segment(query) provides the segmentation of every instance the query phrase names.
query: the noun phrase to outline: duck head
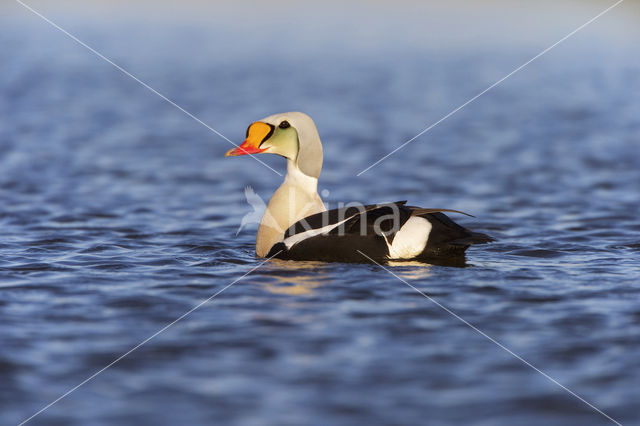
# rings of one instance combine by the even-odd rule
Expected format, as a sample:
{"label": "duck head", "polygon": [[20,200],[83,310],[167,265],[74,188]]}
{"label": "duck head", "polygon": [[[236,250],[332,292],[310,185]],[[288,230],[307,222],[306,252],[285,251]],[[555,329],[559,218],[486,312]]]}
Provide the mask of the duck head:
{"label": "duck head", "polygon": [[314,122],[308,115],[300,112],[287,112],[266,117],[249,125],[246,134],[246,139],[241,145],[228,151],[225,156],[235,156],[268,153],[283,156],[299,170],[306,175],[318,179],[322,167],[323,153],[320,138]]}

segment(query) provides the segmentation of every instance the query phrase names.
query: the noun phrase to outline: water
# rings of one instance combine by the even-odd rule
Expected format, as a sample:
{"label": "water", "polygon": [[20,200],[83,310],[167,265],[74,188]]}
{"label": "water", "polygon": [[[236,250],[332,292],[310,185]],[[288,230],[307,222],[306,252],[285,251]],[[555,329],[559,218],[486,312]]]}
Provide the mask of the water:
{"label": "water", "polygon": [[[610,421],[377,265],[266,262],[253,256],[255,225],[234,236],[243,216],[251,210],[244,200],[245,184],[266,198],[283,179],[249,158],[223,159],[228,143],[18,6],[0,34],[0,94],[0,423],[17,424],[218,291],[222,293],[32,420],[31,425],[172,424],[606,424]],[[407,199],[413,204],[467,210],[477,218],[455,217],[460,223],[498,238],[496,243],[469,249],[466,268],[406,264],[389,266],[391,271],[623,424],[640,424],[640,220],[638,216],[640,175],[640,65],[636,46],[585,40],[559,47],[359,178],[360,171],[534,55],[550,42],[450,48],[389,43],[371,44],[364,37],[338,47],[331,36],[282,44],[286,29],[240,38],[248,24],[218,26],[176,19],[141,22],[124,17],[90,21],[45,8],[93,46],[233,140],[240,141],[249,122],[275,112],[300,108],[315,119],[325,146],[325,164],[320,186],[330,207],[341,201],[377,202]],[[274,169],[285,171],[281,159],[263,157]]]}

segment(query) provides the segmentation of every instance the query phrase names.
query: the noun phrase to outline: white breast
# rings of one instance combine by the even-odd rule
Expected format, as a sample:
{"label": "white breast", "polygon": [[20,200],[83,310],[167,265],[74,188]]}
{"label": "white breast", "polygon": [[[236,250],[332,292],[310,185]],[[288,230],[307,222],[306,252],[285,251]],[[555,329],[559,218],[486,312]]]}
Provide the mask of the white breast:
{"label": "white breast", "polygon": [[432,226],[428,220],[421,217],[414,216],[407,221],[395,235],[392,244],[388,244],[389,250],[389,259],[408,259],[416,257],[423,251],[426,246]]}

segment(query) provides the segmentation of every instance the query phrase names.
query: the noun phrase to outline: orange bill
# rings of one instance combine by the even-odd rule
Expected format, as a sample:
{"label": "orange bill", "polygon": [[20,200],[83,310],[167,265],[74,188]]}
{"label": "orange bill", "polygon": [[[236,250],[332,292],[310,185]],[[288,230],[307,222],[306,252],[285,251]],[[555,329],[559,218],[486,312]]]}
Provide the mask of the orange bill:
{"label": "orange bill", "polygon": [[261,149],[260,145],[272,135],[274,128],[269,124],[261,122],[254,122],[248,127],[247,134],[245,141],[239,146],[228,151],[225,155],[225,157],[232,156],[236,156],[261,153],[267,150],[268,148]]}

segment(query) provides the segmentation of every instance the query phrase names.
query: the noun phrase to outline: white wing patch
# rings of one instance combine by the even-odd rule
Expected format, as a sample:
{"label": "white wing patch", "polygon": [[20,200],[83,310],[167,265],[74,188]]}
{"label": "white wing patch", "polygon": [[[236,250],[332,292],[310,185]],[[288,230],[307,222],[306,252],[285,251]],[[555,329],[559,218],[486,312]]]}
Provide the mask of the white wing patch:
{"label": "white wing patch", "polygon": [[286,246],[288,250],[295,244],[301,241],[321,234],[330,232],[333,229],[337,227],[353,217],[354,216],[350,216],[350,217],[341,221],[337,223],[328,225],[321,228],[313,229],[295,234],[283,240],[283,241]]}
{"label": "white wing patch", "polygon": [[394,236],[391,246],[387,243],[389,251],[389,259],[408,259],[416,257],[423,251],[426,246],[432,227],[431,223],[425,218],[414,216],[409,219]]}

